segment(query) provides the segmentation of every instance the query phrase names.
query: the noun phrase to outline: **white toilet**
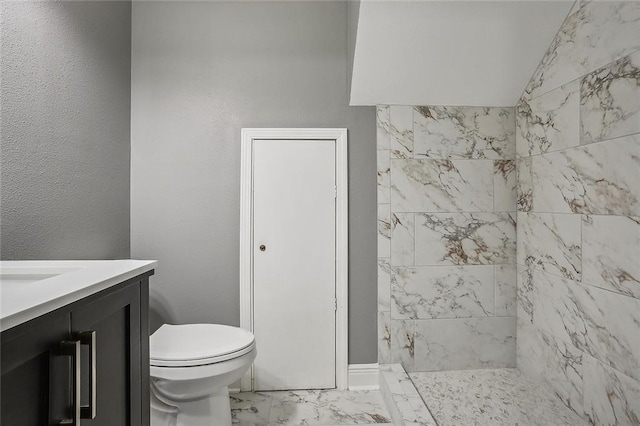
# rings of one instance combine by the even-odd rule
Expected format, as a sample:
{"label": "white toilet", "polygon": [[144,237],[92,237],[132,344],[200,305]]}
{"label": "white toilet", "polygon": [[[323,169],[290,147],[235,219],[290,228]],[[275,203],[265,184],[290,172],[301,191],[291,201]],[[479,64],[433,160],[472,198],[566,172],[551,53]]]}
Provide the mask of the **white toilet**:
{"label": "white toilet", "polygon": [[240,378],[250,366],[256,356],[255,338],[251,332],[236,327],[214,324],[197,324],[175,325],[164,324],[150,338],[150,367],[152,399],[151,408],[151,426],[224,426],[231,425],[231,415],[228,391],[228,386]]}

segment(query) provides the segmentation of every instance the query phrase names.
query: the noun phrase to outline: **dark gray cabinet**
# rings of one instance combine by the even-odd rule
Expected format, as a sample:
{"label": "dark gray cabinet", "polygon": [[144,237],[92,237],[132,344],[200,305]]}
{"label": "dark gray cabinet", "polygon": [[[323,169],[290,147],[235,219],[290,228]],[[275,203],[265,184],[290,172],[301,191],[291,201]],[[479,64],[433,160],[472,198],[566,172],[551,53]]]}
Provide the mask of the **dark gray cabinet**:
{"label": "dark gray cabinet", "polygon": [[0,417],[2,426],[36,426],[64,424],[90,426],[149,426],[148,278],[154,271],[146,273],[3,332],[1,336],[1,398]]}

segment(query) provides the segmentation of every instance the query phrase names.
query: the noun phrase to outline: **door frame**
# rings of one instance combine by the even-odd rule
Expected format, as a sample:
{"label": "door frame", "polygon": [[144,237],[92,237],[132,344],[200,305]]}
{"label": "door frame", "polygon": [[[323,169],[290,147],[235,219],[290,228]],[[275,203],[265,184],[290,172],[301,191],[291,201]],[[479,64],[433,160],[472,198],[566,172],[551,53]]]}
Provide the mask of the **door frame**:
{"label": "door frame", "polygon": [[[336,282],[335,381],[337,389],[347,389],[348,383],[348,185],[347,162],[347,129],[339,128],[243,128],[241,132],[241,182],[240,207],[240,327],[253,332],[253,237],[252,233],[253,205],[253,140],[335,140],[336,200],[336,231],[335,240],[336,244],[335,259]],[[241,378],[241,391],[253,390],[253,367]]]}

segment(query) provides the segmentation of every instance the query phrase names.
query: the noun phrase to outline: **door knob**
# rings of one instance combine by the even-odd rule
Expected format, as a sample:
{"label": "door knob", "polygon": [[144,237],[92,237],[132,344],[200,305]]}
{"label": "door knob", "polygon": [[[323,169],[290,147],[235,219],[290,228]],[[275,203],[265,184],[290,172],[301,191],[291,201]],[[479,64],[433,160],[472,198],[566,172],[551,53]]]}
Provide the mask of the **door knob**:
{"label": "door knob", "polygon": [[266,246],[264,245],[260,245],[259,247],[260,251],[264,251],[263,252],[266,250]]}

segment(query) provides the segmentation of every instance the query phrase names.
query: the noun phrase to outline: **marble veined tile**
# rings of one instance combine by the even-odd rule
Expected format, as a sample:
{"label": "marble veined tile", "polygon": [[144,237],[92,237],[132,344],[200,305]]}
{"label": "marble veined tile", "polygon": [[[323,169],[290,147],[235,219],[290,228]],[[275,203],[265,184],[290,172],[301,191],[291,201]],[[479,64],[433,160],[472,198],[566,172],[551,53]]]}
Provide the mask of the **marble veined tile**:
{"label": "marble veined tile", "polygon": [[475,142],[477,147],[487,147],[482,149],[485,156],[480,158],[497,159],[515,159],[515,108],[511,107],[479,107],[475,115]]}
{"label": "marble veined tile", "polygon": [[513,212],[517,210],[516,165],[515,160],[496,160],[494,163],[494,211],[504,211]]}
{"label": "marble veined tile", "polygon": [[268,425],[270,412],[272,404],[270,393],[256,392],[243,392],[241,393],[232,393],[229,395],[231,408],[232,425]]}
{"label": "marble veined tile", "polygon": [[378,362],[381,364],[387,364],[391,362],[391,333],[390,312],[386,311],[382,312],[378,312],[377,321],[378,328],[377,332],[378,338]]}
{"label": "marble veined tile", "polygon": [[[581,143],[586,144],[619,137],[640,132],[640,51],[623,58],[582,78],[580,90],[581,94],[580,110],[581,124]],[[637,36],[640,38],[640,27]]]}
{"label": "marble veined tile", "polygon": [[429,411],[409,376],[399,364],[380,365],[380,390],[390,410],[395,425],[416,426],[437,426]]}
{"label": "marble veined tile", "polygon": [[518,213],[518,263],[533,268],[541,269],[550,273],[562,276],[570,279],[579,280],[581,276],[581,215],[565,214],[535,213]]}
{"label": "marble veined tile", "polygon": [[389,151],[377,150],[377,204],[390,204],[390,164]]}
{"label": "marble veined tile", "polygon": [[635,425],[640,424],[640,383],[606,366],[594,359],[587,356],[584,365],[584,398],[585,412],[589,419],[591,424],[612,426],[619,425]]}
{"label": "marble veined tile", "polygon": [[406,265],[410,266],[414,265],[414,256],[415,234],[414,217],[414,213],[391,213],[391,265]]}
{"label": "marble veined tile", "polygon": [[583,270],[582,281],[600,287],[640,299],[640,217],[608,216],[585,216],[582,221],[582,258]]}
{"label": "marble veined tile", "polygon": [[502,212],[493,213],[425,213],[416,215],[416,228],[415,235],[416,239],[415,258],[416,265],[449,265],[502,264],[516,263],[516,223],[514,218],[510,213]]}
{"label": "marble veined tile", "polygon": [[582,24],[583,14],[580,1],[576,1],[551,44],[532,77],[525,91],[524,97],[531,99],[538,97],[545,93],[577,78],[582,75],[580,64],[580,55],[577,42],[579,29]]}
{"label": "marble veined tile", "polygon": [[534,284],[531,297],[534,311],[533,323],[535,327],[562,340],[636,380],[640,378],[640,300],[565,279],[539,271],[533,271]]}
{"label": "marble veined tile", "polygon": [[414,366],[415,321],[411,320],[395,320],[393,318],[390,322],[391,326],[391,363],[399,363],[407,370],[413,370]]}
{"label": "marble veined tile", "polygon": [[583,74],[601,67],[617,59],[628,55],[640,49],[640,4],[635,1],[585,1],[582,2],[580,22],[578,33],[581,67]]}
{"label": "marble veined tile", "polygon": [[579,81],[576,80],[531,100],[520,102],[517,107],[519,136],[517,140],[518,144],[516,148],[518,156],[524,157],[580,145],[580,122],[579,118],[580,108],[580,91]]}
{"label": "marble veined tile", "polygon": [[389,124],[390,140],[390,154],[391,158],[413,158],[414,142],[413,119],[413,106],[390,106],[389,110],[390,126]]}
{"label": "marble veined tile", "polygon": [[640,133],[601,143],[582,146],[532,157],[532,165],[534,185],[533,192],[533,211],[552,212],[569,212],[591,214],[610,214],[640,216]]}
{"label": "marble veined tile", "polygon": [[584,353],[567,343],[549,334],[541,332],[527,322],[518,319],[517,332],[517,369],[534,382],[543,384],[561,400],[564,405],[570,408],[580,416],[584,415],[583,404],[583,361]]}
{"label": "marble veined tile", "polygon": [[378,210],[377,215],[377,226],[378,230],[377,237],[378,257],[390,257],[391,249],[391,218],[388,204],[379,204],[377,207]]}
{"label": "marble veined tile", "polygon": [[533,200],[533,188],[532,167],[531,169],[532,159],[529,157],[516,160],[517,178],[517,211],[522,212],[528,212],[532,210]]}
{"label": "marble veined tile", "polygon": [[533,298],[534,271],[522,265],[518,264],[517,267],[517,286],[516,290],[517,304],[516,311],[518,320],[519,320],[532,324],[534,315]]}
{"label": "marble veined tile", "polygon": [[514,369],[488,369],[480,370],[429,372],[421,372],[409,373],[439,426],[486,425],[553,425],[576,426],[587,425],[584,421],[567,408],[543,387],[535,384]]}
{"label": "marble veined tile", "polygon": [[445,160],[391,159],[391,211],[422,212],[488,211],[493,211],[493,162],[484,160]]}
{"label": "marble veined tile", "polygon": [[633,1],[576,1],[573,8],[564,22],[528,86],[526,92],[527,97],[534,98],[640,49],[640,3]]}
{"label": "marble veined tile", "polygon": [[387,423],[391,422],[389,414],[378,391],[315,390],[313,391],[298,390],[294,391],[270,392],[273,402],[269,421],[269,425],[345,425]]}
{"label": "marble veined tile", "polygon": [[378,105],[376,108],[376,122],[377,134],[376,132],[377,148],[379,150],[384,150],[388,151],[390,148],[390,123],[389,106],[385,105]]}
{"label": "marble veined tile", "polygon": [[478,266],[456,267],[442,266],[438,267],[393,267],[391,294],[391,314],[393,319],[417,319],[483,317],[491,315],[494,307],[494,272],[492,266]]}
{"label": "marble veined tile", "polygon": [[514,132],[515,120],[513,108],[452,107],[434,106],[415,107],[414,118],[415,139],[414,146],[414,158],[451,159],[513,159],[514,153],[515,136]]}
{"label": "marble veined tile", "polygon": [[421,106],[415,108],[414,117],[415,141],[414,157],[419,158],[423,157],[437,159],[485,158],[484,148],[488,147],[477,148],[474,133],[476,108],[466,107]]}
{"label": "marble veined tile", "polygon": [[390,309],[391,270],[390,269],[389,258],[378,258],[377,280],[378,286],[378,312],[382,312],[391,310]]}
{"label": "marble veined tile", "polygon": [[415,371],[434,371],[481,368],[515,367],[516,357],[516,319],[512,317],[487,317],[481,318],[423,320],[416,320],[415,355]]}
{"label": "marble veined tile", "polygon": [[516,305],[517,301],[516,297],[517,269],[515,264],[511,265],[498,265],[494,266],[494,316],[507,316],[516,317]]}

